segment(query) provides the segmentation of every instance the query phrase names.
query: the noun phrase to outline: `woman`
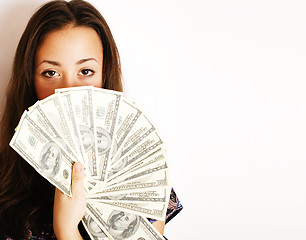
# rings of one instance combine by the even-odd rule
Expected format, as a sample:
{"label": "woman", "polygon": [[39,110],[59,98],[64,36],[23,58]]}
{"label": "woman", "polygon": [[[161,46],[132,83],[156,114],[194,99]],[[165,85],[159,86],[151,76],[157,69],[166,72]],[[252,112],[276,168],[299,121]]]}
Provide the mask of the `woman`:
{"label": "woman", "polygon": [[[84,232],[79,232],[78,225],[85,211],[85,198],[83,182],[84,176],[82,166],[78,164],[73,165],[72,178],[72,199],[66,196],[51,185],[43,178],[15,152],[10,148],[8,144],[14,133],[15,128],[24,110],[36,102],[54,93],[54,89],[75,86],[90,85],[118,91],[122,91],[120,62],[118,52],[110,30],[101,14],[90,4],[81,0],[74,0],[70,2],[57,0],[43,5],[31,18],[22,36],[16,51],[12,74],[8,87],[5,108],[1,123],[0,141],[0,236],[8,236],[14,239],[35,239],[34,236],[39,236],[43,239],[53,238],[52,225],[57,239],[83,239],[88,238]],[[182,207],[177,201],[175,209],[169,209],[170,218],[177,214]],[[152,224],[163,234],[164,222],[158,220]]]}

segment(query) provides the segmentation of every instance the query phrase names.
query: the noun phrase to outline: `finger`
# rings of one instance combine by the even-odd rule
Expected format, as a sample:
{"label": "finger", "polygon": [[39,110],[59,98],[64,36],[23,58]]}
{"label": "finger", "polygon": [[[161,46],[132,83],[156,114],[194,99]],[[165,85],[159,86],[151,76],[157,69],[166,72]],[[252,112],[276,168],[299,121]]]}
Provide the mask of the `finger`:
{"label": "finger", "polygon": [[84,169],[82,164],[78,162],[77,162],[73,165],[72,176],[72,195],[74,196],[78,196],[79,194],[83,195],[84,193]]}

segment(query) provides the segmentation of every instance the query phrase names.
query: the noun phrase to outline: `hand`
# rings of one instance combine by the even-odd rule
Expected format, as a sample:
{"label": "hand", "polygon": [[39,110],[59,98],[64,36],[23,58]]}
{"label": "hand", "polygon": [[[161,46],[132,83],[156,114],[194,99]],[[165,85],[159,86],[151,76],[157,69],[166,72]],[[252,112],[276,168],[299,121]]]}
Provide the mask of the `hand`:
{"label": "hand", "polygon": [[159,231],[162,236],[164,232],[165,222],[166,221],[162,221],[159,220],[155,221],[152,225]]}
{"label": "hand", "polygon": [[56,188],[55,193],[53,214],[53,225],[55,234],[58,239],[82,239],[79,233],[78,229],[78,225],[82,218],[85,212],[86,202],[84,186],[84,172],[83,167],[81,163],[76,163],[73,165],[72,176],[72,198],[66,195]]}

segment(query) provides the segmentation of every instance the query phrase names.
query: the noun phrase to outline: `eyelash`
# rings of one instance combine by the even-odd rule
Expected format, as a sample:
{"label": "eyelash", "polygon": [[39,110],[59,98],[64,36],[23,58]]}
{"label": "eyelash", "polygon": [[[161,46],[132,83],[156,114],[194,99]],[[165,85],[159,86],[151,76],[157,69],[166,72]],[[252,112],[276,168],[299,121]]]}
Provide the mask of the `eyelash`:
{"label": "eyelash", "polygon": [[[90,76],[94,75],[95,71],[94,71],[90,69],[83,69],[80,71],[82,74],[82,76]],[[89,74],[83,74],[83,71],[85,71],[92,72],[88,75]]]}
{"label": "eyelash", "polygon": [[[44,77],[50,78],[54,77],[55,74],[57,74],[57,72],[52,70],[48,70],[41,73]],[[50,75],[50,73],[55,73],[52,75]]]}
{"label": "eyelash", "polygon": [[[54,77],[56,74],[59,75],[56,71],[52,70],[48,70],[41,73],[41,75],[45,77],[50,78]],[[90,69],[82,69],[79,74],[82,76],[91,76],[95,74],[95,71]],[[84,71],[87,71],[87,75],[85,72],[84,74]],[[88,73],[89,71],[90,73],[89,75]]]}

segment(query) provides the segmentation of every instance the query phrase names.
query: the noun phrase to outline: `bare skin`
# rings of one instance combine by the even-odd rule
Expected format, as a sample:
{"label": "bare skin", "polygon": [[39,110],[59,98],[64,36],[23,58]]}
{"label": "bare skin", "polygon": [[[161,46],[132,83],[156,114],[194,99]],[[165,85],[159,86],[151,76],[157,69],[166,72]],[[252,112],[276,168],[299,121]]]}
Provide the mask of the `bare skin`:
{"label": "bare skin", "polygon": [[101,41],[97,33],[93,29],[85,27],[77,27],[69,26],[49,34],[38,48],[35,59],[35,71],[34,80],[36,92],[39,99],[42,99],[54,93],[54,89],[59,88],[79,86],[92,85],[101,88],[102,84],[103,47]]}
{"label": "bare skin", "polygon": [[82,239],[77,227],[83,215],[84,215],[86,202],[84,186],[84,176],[83,167],[81,163],[75,163],[73,167],[72,176],[72,193],[73,197],[71,198],[62,193],[60,190],[56,189],[55,193],[54,204],[54,216],[53,220],[54,230],[56,236],[58,240],[65,239]]}

